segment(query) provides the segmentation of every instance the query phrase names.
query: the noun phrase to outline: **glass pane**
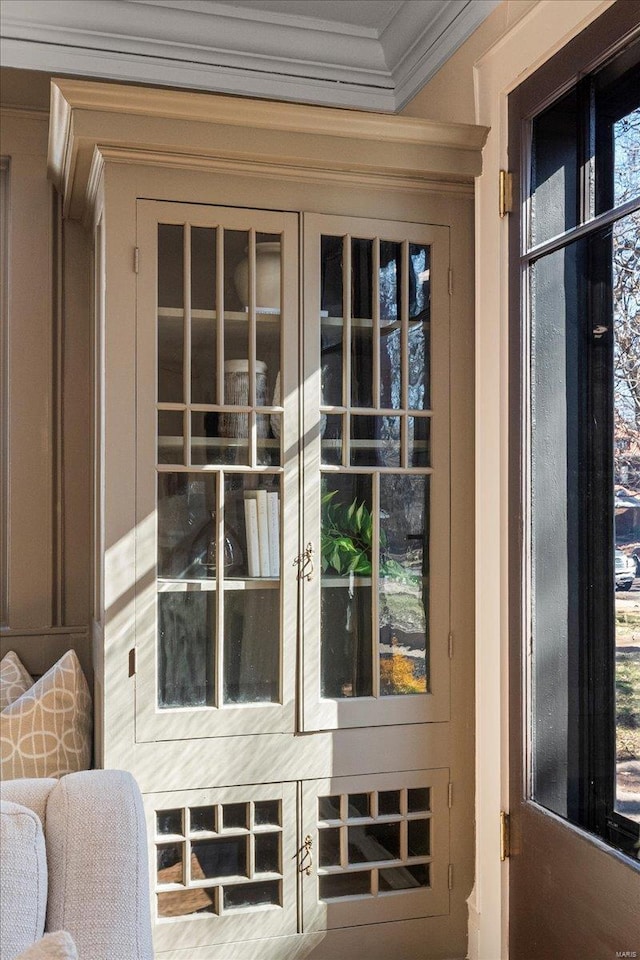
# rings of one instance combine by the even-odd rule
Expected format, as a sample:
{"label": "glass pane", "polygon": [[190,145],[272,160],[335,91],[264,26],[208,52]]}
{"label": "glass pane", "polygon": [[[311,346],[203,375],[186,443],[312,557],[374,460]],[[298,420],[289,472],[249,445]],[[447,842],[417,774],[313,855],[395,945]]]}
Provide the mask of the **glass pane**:
{"label": "glass pane", "polygon": [[379,626],[380,690],[382,695],[392,695],[426,693],[428,688],[428,612],[429,478],[422,476],[405,476],[390,474],[380,476],[380,528]]}
{"label": "glass pane", "polygon": [[340,805],[341,799],[340,795],[333,796],[321,797],[318,800],[318,816],[319,820],[331,820],[340,819]]}
{"label": "glass pane", "polygon": [[337,465],[342,465],[342,448],[343,426],[343,419],[342,415],[328,415],[322,419],[322,428],[323,432],[321,445],[322,449],[322,462],[326,464]]}
{"label": "glass pane", "polygon": [[430,788],[412,788],[408,790],[408,804],[407,808],[409,813],[421,812],[430,810]]}
{"label": "glass pane", "polygon": [[408,465],[411,467],[426,467],[430,465],[430,419],[427,417],[407,417],[408,443]]}
{"label": "glass pane", "polygon": [[408,341],[408,401],[409,409],[420,410],[429,408],[430,404],[430,248],[421,245],[409,244],[409,318]]}
{"label": "glass pane", "polygon": [[158,448],[157,455],[159,464],[184,464],[183,412],[179,411],[172,411],[160,410],[158,414]]}
{"label": "glass pane", "polygon": [[249,465],[249,452],[248,429],[249,415],[245,413],[239,414],[228,412],[219,413],[198,411],[191,414],[192,444],[192,464]]}
{"label": "glass pane", "polygon": [[267,474],[259,478],[241,474],[225,474],[225,517],[224,521],[225,539],[225,578],[278,578],[280,574],[280,519],[281,513],[280,476]]}
{"label": "glass pane", "polygon": [[373,823],[368,825],[348,827],[348,851],[349,863],[371,862],[400,858],[400,822],[392,822],[388,823]]}
{"label": "glass pane", "polygon": [[198,870],[194,872],[192,867],[192,875],[198,879],[247,875],[247,837],[227,837],[223,839],[216,838],[197,841],[193,841],[191,845],[192,855],[197,864]]}
{"label": "glass pane", "polygon": [[268,825],[281,825],[280,801],[276,800],[272,801],[256,801],[254,805],[254,822],[255,826]]}
{"label": "glass pane", "polygon": [[[615,645],[616,735],[615,811],[640,824],[640,646],[637,641],[640,636],[640,577],[640,212],[616,222],[613,232],[613,305],[614,329],[613,362],[614,444],[615,569]],[[636,155],[640,160],[640,116],[636,126]]]}
{"label": "glass pane", "polygon": [[281,905],[281,881],[265,881],[248,884],[241,884],[223,888],[223,899],[225,911],[237,909],[249,908],[270,905],[277,906]]}
{"label": "glass pane", "polygon": [[429,886],[429,864],[418,864],[405,867],[398,867],[379,871],[379,888],[380,892],[389,892],[420,887],[425,887]]}
{"label": "glass pane", "polygon": [[215,913],[214,898],[214,891],[202,888],[189,890],[164,892],[157,895],[158,916],[163,918],[170,917],[186,916],[203,913]]}
{"label": "glass pane", "polygon": [[371,815],[370,802],[370,796],[367,792],[362,794],[350,794],[348,797],[348,818],[354,818],[368,817]]}
{"label": "glass pane", "polygon": [[216,480],[213,475],[178,473],[159,473],[157,513],[158,519],[158,577],[172,579],[214,579],[216,570],[215,491]]}
{"label": "glass pane", "polygon": [[321,312],[328,317],[339,318],[343,317],[343,237],[333,236],[322,236],[321,241]]}
{"label": "glass pane", "polygon": [[374,466],[391,467],[400,465],[400,439],[401,421],[399,417],[387,417],[359,416],[353,415],[351,419],[351,431],[350,462],[352,466]]}
{"label": "glass pane", "polygon": [[378,794],[378,816],[386,816],[400,814],[401,794],[399,790],[383,791]]}
{"label": "glass pane", "polygon": [[[249,300],[248,270],[249,236],[248,231],[224,230],[224,285],[225,313],[245,313]],[[233,331],[225,328],[225,356],[230,359],[232,356],[248,358],[248,321],[244,320],[241,324],[233,327]],[[230,353],[230,347],[236,348],[236,352]],[[227,344],[227,335],[231,341]]]}
{"label": "glass pane", "polygon": [[372,288],[373,266],[373,241],[368,239],[352,238],[352,263],[352,307],[351,314],[352,318],[372,318]]}
{"label": "glass pane", "polygon": [[321,666],[322,674],[321,693],[322,697],[344,698],[372,696],[371,637],[371,585],[359,585],[356,577],[351,573],[345,583],[331,577],[323,578],[321,610],[322,626],[322,649]]}
{"label": "glass pane", "polygon": [[380,240],[379,294],[380,327],[388,327],[398,323],[401,317],[401,267],[402,245],[396,242]]}
{"label": "glass pane", "polygon": [[281,308],[281,247],[280,236],[276,234],[256,233],[256,312],[269,313],[273,311],[280,312]]}
{"label": "glass pane", "polygon": [[[264,387],[258,377],[256,387],[258,405],[280,404],[279,373],[281,366],[281,244],[279,235],[259,233],[257,237],[256,252],[256,297],[257,301],[256,334],[256,356],[258,361],[265,366],[265,381]],[[261,417],[258,417],[258,437],[271,437],[268,418],[263,427]],[[279,432],[272,434],[277,438],[281,436]]]}
{"label": "glass pane", "polygon": [[318,834],[319,840],[319,864],[321,867],[330,866],[340,866],[340,828],[326,828],[320,830]]}
{"label": "glass pane", "polygon": [[190,808],[190,826],[191,832],[215,832],[216,828],[215,808],[211,806],[203,806]]}
{"label": "glass pane", "polygon": [[373,532],[373,519],[371,511],[371,477],[363,475],[340,475],[323,480],[321,553],[322,575],[321,604],[321,696],[334,697],[349,697],[370,696],[372,691],[371,570],[371,548]]}
{"label": "glass pane", "polygon": [[371,895],[371,871],[354,871],[356,872],[342,873],[319,877],[319,891],[320,899],[326,900],[344,897]]}
{"label": "glass pane", "polygon": [[577,94],[575,89],[534,119],[532,125],[531,164],[531,195],[529,233],[529,246],[535,246],[577,225],[578,205],[578,138],[577,134],[578,114]]}
{"label": "glass pane", "polygon": [[170,834],[179,835],[183,835],[183,828],[182,809],[169,809],[156,812],[156,833],[159,835],[166,835]]}
{"label": "glass pane", "polygon": [[637,40],[621,50],[620,54],[595,76],[595,109],[596,131],[595,153],[596,163],[596,212],[600,213],[640,196],[640,85],[639,46]]}
{"label": "glass pane", "polygon": [[[281,416],[276,414],[268,415],[257,414],[258,435],[257,446],[257,464],[261,466],[281,466],[280,445],[280,439],[281,431],[280,424]],[[277,438],[273,435],[277,432]]]}
{"label": "glass pane", "polygon": [[372,382],[373,334],[372,311],[373,241],[353,238],[352,243],[352,273],[351,286],[352,292],[351,323],[351,402],[353,406],[371,407],[373,403]]}
{"label": "glass pane", "polygon": [[224,830],[233,829],[248,829],[248,807],[246,803],[235,803],[233,804],[225,804],[222,808],[222,825]]}
{"label": "glass pane", "polygon": [[379,297],[380,295],[380,402],[382,407],[399,409],[402,405],[402,343],[401,328],[402,306],[401,298],[402,244],[386,241],[380,241]]}
{"label": "glass pane", "polygon": [[422,820],[410,820],[407,825],[408,837],[408,855],[409,857],[430,855],[430,820],[426,819]]}
{"label": "glass pane", "polygon": [[278,702],[280,698],[280,668],[279,645],[280,623],[280,589],[247,589],[243,590],[225,590],[224,620],[225,624],[224,649],[224,702],[231,703]]}
{"label": "glass pane", "polygon": [[184,396],[183,369],[184,337],[184,228],[181,224],[158,224],[158,401],[163,402],[183,402]]}
{"label": "glass pane", "polygon": [[280,833],[268,833],[255,835],[255,871],[258,873],[281,873]]}
{"label": "glass pane", "polygon": [[169,843],[167,844],[158,844],[156,848],[157,872],[157,880],[159,884],[170,883],[183,883],[183,869],[184,847],[184,843]]}
{"label": "glass pane", "polygon": [[531,489],[532,695],[531,712],[533,759],[533,797],[541,804],[563,817],[576,815],[573,804],[578,804],[579,760],[577,710],[579,696],[580,550],[581,455],[577,426],[580,421],[582,318],[587,313],[578,295],[587,242],[578,242],[537,261],[531,269],[532,341],[531,385]]}
{"label": "glass pane", "polygon": [[329,318],[321,322],[321,404],[328,406],[341,406],[343,401],[343,345],[344,327],[341,319]]}
{"label": "glass pane", "polygon": [[216,293],[216,228],[191,227],[191,377],[192,403],[216,403],[217,340]]}
{"label": "glass pane", "polygon": [[[614,204],[619,205],[640,195],[640,107],[636,107],[613,124],[614,157],[614,173],[613,177],[614,187]],[[636,83],[640,80],[637,76]]]}
{"label": "glass pane", "polygon": [[343,259],[343,238],[323,236],[321,240],[321,404],[326,405],[341,405],[343,401]]}
{"label": "glass pane", "polygon": [[159,636],[158,665],[158,698],[160,708],[207,706],[213,705],[214,687],[215,592],[186,591],[182,592],[162,592],[158,594]]}

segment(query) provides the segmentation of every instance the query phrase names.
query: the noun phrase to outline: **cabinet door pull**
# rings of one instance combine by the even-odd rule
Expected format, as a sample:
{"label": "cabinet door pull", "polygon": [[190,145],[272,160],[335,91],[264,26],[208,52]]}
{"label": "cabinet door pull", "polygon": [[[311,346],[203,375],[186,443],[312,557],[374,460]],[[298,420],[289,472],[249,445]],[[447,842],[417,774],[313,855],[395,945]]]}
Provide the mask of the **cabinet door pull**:
{"label": "cabinet door pull", "polygon": [[297,859],[298,863],[298,872],[304,873],[308,876],[310,876],[313,864],[312,849],[313,841],[311,835],[306,835],[302,845],[292,859]]}
{"label": "cabinet door pull", "polygon": [[306,547],[303,553],[294,559],[292,565],[298,567],[297,580],[305,579],[311,581],[314,571],[313,557],[314,551],[310,541]]}

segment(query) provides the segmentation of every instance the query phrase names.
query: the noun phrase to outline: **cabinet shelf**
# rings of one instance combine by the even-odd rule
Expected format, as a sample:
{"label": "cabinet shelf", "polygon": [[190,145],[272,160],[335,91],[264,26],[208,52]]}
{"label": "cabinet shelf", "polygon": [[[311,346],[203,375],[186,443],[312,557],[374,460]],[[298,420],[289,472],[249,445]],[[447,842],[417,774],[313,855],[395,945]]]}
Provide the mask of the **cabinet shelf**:
{"label": "cabinet shelf", "polygon": [[[279,323],[281,314],[279,310],[272,308],[264,308],[256,307],[256,320],[265,323]],[[159,307],[157,313],[158,319],[167,320],[184,321],[185,311],[181,308]],[[192,309],[190,313],[192,323],[195,321],[206,322],[218,320],[218,312],[214,310]],[[224,322],[247,323],[249,316],[248,310],[241,311],[224,311]]]}
{"label": "cabinet shelf", "polygon": [[[187,592],[192,591],[211,592],[217,590],[217,583],[216,579],[200,578],[158,578],[157,585],[158,592],[170,593],[175,592]],[[272,577],[239,577],[237,578],[224,578],[223,585],[225,591],[235,591],[277,589],[280,585],[280,578]]]}
{"label": "cabinet shelf", "polygon": [[[365,449],[374,448],[379,449],[392,447],[398,444],[399,440],[363,439],[352,439],[348,442],[352,449]],[[344,441],[340,438],[334,439],[322,439],[322,447],[326,449],[338,449],[342,447]],[[412,449],[428,449],[428,441],[422,440],[412,440],[411,445]]]}
{"label": "cabinet shelf", "polygon": [[[362,317],[351,317],[350,322],[351,328],[369,329],[373,329],[374,321],[372,318]],[[401,328],[402,320],[387,321],[379,320],[380,334],[383,336],[393,331]],[[331,316],[321,313],[321,322],[323,327],[339,327],[343,326],[345,321],[343,317]],[[409,328],[414,327],[429,321],[423,317],[408,319]]]}
{"label": "cabinet shelf", "polygon": [[343,576],[333,575],[328,576],[324,575],[321,578],[321,587],[337,587],[348,588],[352,586],[361,587],[370,587],[373,582],[372,577],[356,576],[352,578],[348,573]]}
{"label": "cabinet shelf", "polygon": [[[191,436],[191,448],[200,448],[213,447],[230,448],[247,447],[250,438],[198,437]],[[184,437],[162,435],[158,437],[158,446],[163,448],[178,449],[183,447],[184,443]],[[258,438],[257,442],[259,447],[276,449],[280,446],[280,441],[272,438]]]}

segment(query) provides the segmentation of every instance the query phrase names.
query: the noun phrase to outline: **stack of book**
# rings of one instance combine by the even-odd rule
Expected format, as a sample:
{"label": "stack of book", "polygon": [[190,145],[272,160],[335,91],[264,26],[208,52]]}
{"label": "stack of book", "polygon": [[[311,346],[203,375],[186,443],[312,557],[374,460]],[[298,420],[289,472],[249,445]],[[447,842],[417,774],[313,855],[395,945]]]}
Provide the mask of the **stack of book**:
{"label": "stack of book", "polygon": [[245,492],[244,497],[245,524],[246,532],[248,572],[249,577],[280,577],[280,504],[278,492],[260,489]]}

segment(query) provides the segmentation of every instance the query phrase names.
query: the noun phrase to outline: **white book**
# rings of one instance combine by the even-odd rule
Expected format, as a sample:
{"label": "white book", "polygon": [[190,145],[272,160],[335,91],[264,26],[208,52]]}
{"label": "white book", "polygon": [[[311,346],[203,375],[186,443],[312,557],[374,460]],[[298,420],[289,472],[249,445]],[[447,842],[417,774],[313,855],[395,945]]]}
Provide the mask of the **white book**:
{"label": "white book", "polygon": [[245,492],[245,498],[252,500],[256,503],[257,511],[258,541],[259,565],[260,571],[259,576],[264,577],[270,577],[269,543],[268,522],[267,493],[265,489]]}
{"label": "white book", "polygon": [[267,496],[268,512],[269,541],[270,559],[270,573],[272,577],[280,577],[280,518],[279,495],[277,492],[268,492]]}
{"label": "white book", "polygon": [[255,499],[249,498],[245,498],[244,504],[245,516],[246,539],[248,572],[248,577],[260,577],[260,571],[259,538],[257,509],[257,505]]}

